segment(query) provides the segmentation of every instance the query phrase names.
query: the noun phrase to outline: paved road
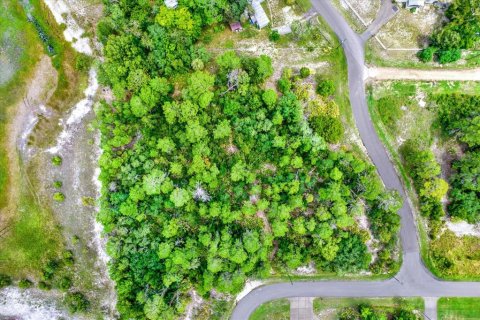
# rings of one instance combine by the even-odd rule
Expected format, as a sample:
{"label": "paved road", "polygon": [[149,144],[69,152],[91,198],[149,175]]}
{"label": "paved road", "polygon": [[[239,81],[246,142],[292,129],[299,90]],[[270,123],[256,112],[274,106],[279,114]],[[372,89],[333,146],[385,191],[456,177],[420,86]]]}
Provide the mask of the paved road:
{"label": "paved road", "polygon": [[[393,296],[412,297],[475,296],[480,297],[480,283],[472,282],[451,282],[441,281],[432,276],[423,264],[420,256],[417,230],[412,209],[408,203],[402,184],[387,154],[374,129],[367,106],[364,81],[366,77],[365,73],[364,48],[366,39],[354,32],[329,0],[311,0],[313,6],[331,27],[343,44],[348,64],[350,99],[356,124],[367,151],[386,187],[398,190],[404,199],[404,204],[399,213],[401,217],[401,229],[400,234],[403,251],[403,264],[395,278],[382,281],[312,281],[288,283],[281,283],[263,286],[256,289],[239,301],[232,315],[231,320],[246,320],[257,307],[268,301],[281,298],[304,297],[389,297]],[[385,19],[382,14],[378,19]]]}

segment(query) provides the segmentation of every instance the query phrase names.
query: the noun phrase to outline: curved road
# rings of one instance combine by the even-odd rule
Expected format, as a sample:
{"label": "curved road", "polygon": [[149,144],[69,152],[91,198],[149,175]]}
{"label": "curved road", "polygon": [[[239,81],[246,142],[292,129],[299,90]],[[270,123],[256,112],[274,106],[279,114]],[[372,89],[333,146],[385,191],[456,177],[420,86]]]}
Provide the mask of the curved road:
{"label": "curved road", "polygon": [[[353,31],[338,11],[334,8],[329,0],[311,0],[313,7],[325,20],[330,26],[343,44],[348,66],[350,97],[354,117],[362,140],[370,157],[377,169],[379,174],[387,188],[397,190],[404,199],[404,204],[399,213],[401,217],[401,229],[400,234],[403,251],[403,264],[398,274],[392,279],[381,281],[307,281],[266,285],[255,289],[239,301],[232,315],[231,320],[243,320],[248,319],[251,313],[259,306],[268,301],[281,298],[304,297],[390,297],[394,296],[413,297],[480,296],[480,283],[472,282],[450,282],[437,280],[425,267],[420,256],[418,236],[412,209],[408,202],[401,182],[385,150],[374,129],[368,110],[366,99],[364,79],[366,78],[365,69],[364,50],[365,42],[371,34],[359,35]],[[382,11],[389,7],[382,5]],[[378,18],[383,19],[384,13]]]}

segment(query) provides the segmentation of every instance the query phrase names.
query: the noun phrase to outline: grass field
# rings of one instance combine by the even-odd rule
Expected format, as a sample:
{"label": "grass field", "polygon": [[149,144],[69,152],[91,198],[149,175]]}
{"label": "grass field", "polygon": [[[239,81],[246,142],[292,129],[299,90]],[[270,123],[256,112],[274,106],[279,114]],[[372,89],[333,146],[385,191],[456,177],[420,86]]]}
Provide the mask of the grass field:
{"label": "grass field", "polygon": [[251,315],[249,320],[286,320],[290,319],[290,302],[286,299],[279,299],[281,300],[276,300],[268,302],[262,305],[255,310]]}
{"label": "grass field", "polygon": [[438,311],[438,320],[457,320],[480,319],[480,298],[440,298],[437,305]]}
{"label": "grass field", "polygon": [[399,309],[403,309],[411,311],[415,310],[418,312],[423,312],[424,308],[424,302],[422,298],[318,298],[314,300],[314,314],[319,315],[322,320],[330,320],[337,319],[338,312],[345,308],[352,307],[357,307],[360,305],[366,305],[379,312],[390,313]]}
{"label": "grass field", "polygon": [[[16,56],[7,57],[7,61],[13,61],[17,67],[11,79],[0,87],[0,146],[2,150],[0,154],[0,228],[3,232],[0,239],[0,273],[6,273],[16,278],[28,276],[38,276],[42,267],[48,260],[58,256],[64,248],[61,232],[49,207],[36,197],[34,190],[45,187],[36,178],[36,169],[23,165],[16,150],[8,150],[6,126],[15,114],[13,109],[25,95],[26,85],[30,80],[35,66],[40,56],[46,53],[50,55],[53,65],[58,73],[58,83],[48,105],[57,111],[59,115],[70,107],[82,94],[82,86],[87,76],[75,71],[76,52],[64,41],[61,26],[57,25],[50,12],[41,0],[31,0],[27,10],[34,18],[37,25],[28,21],[25,10],[18,1],[6,0],[0,6],[0,38],[6,37],[9,44],[16,47]],[[55,131],[59,130],[58,119],[52,118],[52,125],[43,125],[41,131],[35,134],[38,146],[49,142]],[[39,29],[46,35],[47,41],[42,41],[39,35]],[[7,155],[19,160],[9,164]],[[53,53],[47,50],[47,46],[53,47]],[[47,85],[39,82],[38,86]],[[42,117],[41,121],[48,121]]]}
{"label": "grass field", "polygon": [[[0,61],[2,69],[2,74],[8,67],[10,74],[0,85],[0,145],[5,145],[5,128],[7,121],[7,114],[8,108],[14,104],[21,95],[25,85],[25,81],[31,73],[37,61],[42,48],[37,38],[36,32],[34,28],[27,20],[22,7],[18,1],[10,0],[4,0],[0,6],[0,40],[3,49],[0,55]],[[0,152],[0,208],[4,207],[7,203],[8,191],[6,188],[9,179],[8,175],[7,152]]]}

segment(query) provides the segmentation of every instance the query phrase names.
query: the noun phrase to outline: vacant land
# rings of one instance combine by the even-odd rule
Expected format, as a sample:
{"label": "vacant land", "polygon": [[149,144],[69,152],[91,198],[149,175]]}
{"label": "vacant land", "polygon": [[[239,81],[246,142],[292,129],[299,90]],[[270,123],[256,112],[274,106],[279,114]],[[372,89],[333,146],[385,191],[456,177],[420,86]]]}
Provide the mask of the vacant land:
{"label": "vacant land", "polygon": [[367,307],[373,310],[377,313],[384,314],[391,314],[400,310],[411,311],[415,314],[421,314],[424,309],[424,302],[422,298],[318,298],[314,300],[314,312],[317,317],[321,319],[330,320],[338,319],[340,313],[348,309],[356,310],[361,306]]}
{"label": "vacant land", "polygon": [[442,298],[438,300],[438,320],[459,320],[478,319],[480,314],[480,298]]}
{"label": "vacant land", "polygon": [[279,299],[281,300],[276,300],[268,302],[262,305],[255,310],[250,317],[250,320],[286,320],[290,319],[290,304],[289,300],[285,299]]}
{"label": "vacant land", "polygon": [[[369,89],[369,108],[377,130],[403,178],[411,196],[418,209],[420,204],[413,188],[413,184],[406,168],[407,164],[402,161],[399,152],[402,145],[407,141],[415,141],[420,146],[433,153],[435,159],[441,167],[440,177],[448,181],[451,171],[451,162],[458,156],[462,154],[461,148],[455,140],[441,135],[437,123],[437,113],[433,99],[436,95],[453,93],[476,94],[480,91],[480,84],[476,82],[452,82],[448,81],[432,82],[385,81],[373,83]],[[423,241],[424,258],[429,267],[436,275],[449,278],[460,279],[479,278],[479,272],[480,258],[473,253],[478,251],[480,239],[473,236],[458,237],[443,226],[443,222],[427,225],[427,221],[420,218],[422,222],[419,224]],[[448,272],[439,270],[448,265]],[[432,240],[428,240],[425,232],[429,233]]]}

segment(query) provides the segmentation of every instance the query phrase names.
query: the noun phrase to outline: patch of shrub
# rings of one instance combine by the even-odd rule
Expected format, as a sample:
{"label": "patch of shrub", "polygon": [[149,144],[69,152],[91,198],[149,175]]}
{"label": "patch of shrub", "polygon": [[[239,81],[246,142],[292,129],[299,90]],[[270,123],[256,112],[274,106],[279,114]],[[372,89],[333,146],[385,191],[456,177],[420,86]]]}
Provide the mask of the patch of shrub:
{"label": "patch of shrub", "polygon": [[58,202],[63,202],[65,200],[65,196],[64,194],[60,192],[55,192],[53,196],[53,200],[57,201]]}
{"label": "patch of shrub", "polygon": [[74,261],[74,255],[72,251],[71,250],[67,250],[63,252],[62,256],[64,261],[66,265],[73,265]]}
{"label": "patch of shrub", "polygon": [[310,74],[311,72],[309,68],[307,67],[302,67],[300,70],[300,77],[303,78],[307,78]]}
{"label": "patch of shrub", "polygon": [[84,54],[80,53],[78,53],[76,58],[75,65],[75,69],[79,71],[87,71],[90,67],[92,62],[92,58]]}
{"label": "patch of shrub", "polygon": [[58,270],[60,267],[60,265],[58,261],[56,260],[50,260],[43,269],[43,279],[46,280],[51,280],[54,276],[54,275]]}
{"label": "patch of shrub", "polygon": [[428,47],[418,52],[417,57],[424,63],[433,61],[434,55],[437,50],[435,47]]}
{"label": "patch of shrub", "polygon": [[72,280],[68,277],[65,276],[61,278],[56,282],[56,287],[61,290],[64,291],[66,291],[71,288],[72,284]]}
{"label": "patch of shrub", "polygon": [[18,286],[19,288],[24,289],[32,287],[33,283],[33,282],[28,279],[23,279],[19,281]]}
{"label": "patch of shrub", "polygon": [[48,283],[44,281],[39,281],[38,286],[39,289],[44,290],[51,290],[51,285]]}
{"label": "patch of shrub", "polygon": [[280,40],[280,35],[278,31],[276,30],[272,30],[269,35],[269,40],[273,42],[276,42]]}
{"label": "patch of shrub", "polygon": [[90,302],[88,300],[85,296],[85,295],[80,292],[70,292],[72,293],[67,293],[64,299],[64,302],[66,306],[71,313],[82,312],[86,311],[89,307],[90,306]]}
{"label": "patch of shrub", "polygon": [[388,128],[396,129],[398,126],[399,119],[403,116],[403,112],[401,108],[402,106],[402,101],[394,96],[385,96],[376,101],[377,109],[383,124]]}
{"label": "patch of shrub", "polygon": [[4,274],[0,274],[0,288],[2,288],[8,286],[12,284],[12,278],[9,276]]}
{"label": "patch of shrub", "polygon": [[58,189],[62,187],[63,185],[62,181],[54,181],[53,185],[54,187],[54,188]]}
{"label": "patch of shrub", "polygon": [[459,49],[452,49],[448,50],[442,50],[438,51],[437,56],[438,54],[438,62],[442,64],[445,64],[457,61],[461,58],[461,50]]}
{"label": "patch of shrub", "polygon": [[339,118],[332,117],[326,116],[317,116],[311,118],[310,121],[311,125],[315,132],[324,138],[327,142],[332,143],[336,143],[340,141],[343,137],[344,129],[343,124]]}
{"label": "patch of shrub", "polygon": [[52,157],[51,161],[53,165],[58,166],[60,166],[61,165],[63,161],[61,157],[57,155],[53,157]]}
{"label": "patch of shrub", "polygon": [[335,85],[333,81],[334,80],[320,80],[317,85],[316,92],[320,95],[326,97],[333,95],[335,92]]}

